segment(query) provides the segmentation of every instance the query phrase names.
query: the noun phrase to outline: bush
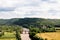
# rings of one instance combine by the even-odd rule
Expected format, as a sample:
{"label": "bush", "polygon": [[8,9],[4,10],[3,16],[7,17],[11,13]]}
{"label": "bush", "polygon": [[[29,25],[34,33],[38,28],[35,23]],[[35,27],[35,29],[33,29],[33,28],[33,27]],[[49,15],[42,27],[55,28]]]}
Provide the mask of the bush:
{"label": "bush", "polygon": [[39,38],[35,36],[34,37],[33,36],[34,40],[44,40],[41,38]]}
{"label": "bush", "polygon": [[40,29],[36,27],[37,28],[30,28],[30,31],[29,36],[31,39],[32,40],[44,40],[41,38],[39,38],[35,36],[37,33],[40,33]]}
{"label": "bush", "polygon": [[53,28],[47,28],[43,29],[42,33],[43,32],[55,32],[56,31],[55,28],[51,27]]}
{"label": "bush", "polygon": [[0,32],[0,38],[3,34],[4,36],[4,32]]}
{"label": "bush", "polygon": [[19,40],[21,40],[20,34],[17,30],[16,32],[16,38]]}
{"label": "bush", "polygon": [[32,36],[30,35],[31,40],[43,40],[43,38],[39,38],[36,36]]}

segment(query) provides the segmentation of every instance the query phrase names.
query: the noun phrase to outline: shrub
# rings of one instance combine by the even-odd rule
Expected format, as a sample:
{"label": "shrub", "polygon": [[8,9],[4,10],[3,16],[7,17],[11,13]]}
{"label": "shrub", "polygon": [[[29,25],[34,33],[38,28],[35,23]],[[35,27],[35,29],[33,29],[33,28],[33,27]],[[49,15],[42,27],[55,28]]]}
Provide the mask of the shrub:
{"label": "shrub", "polygon": [[16,38],[19,40],[21,40],[20,34],[17,30],[16,32]]}
{"label": "shrub", "polygon": [[30,28],[30,31],[29,36],[31,39],[32,40],[44,40],[41,38],[39,38],[35,36],[37,33],[40,33],[40,29],[36,27],[37,28]]}
{"label": "shrub", "polygon": [[4,36],[4,32],[0,32],[0,38],[3,34]]}

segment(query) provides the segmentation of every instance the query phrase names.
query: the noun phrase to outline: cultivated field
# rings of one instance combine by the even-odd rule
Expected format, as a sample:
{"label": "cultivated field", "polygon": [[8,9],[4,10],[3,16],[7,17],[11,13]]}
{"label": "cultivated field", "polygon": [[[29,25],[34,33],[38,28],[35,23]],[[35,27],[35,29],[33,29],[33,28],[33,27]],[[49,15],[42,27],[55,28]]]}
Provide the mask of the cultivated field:
{"label": "cultivated field", "polygon": [[48,33],[38,33],[36,36],[40,37],[44,39],[51,40],[60,40],[60,32],[52,32]]}
{"label": "cultivated field", "polygon": [[15,33],[13,31],[12,33],[8,32],[4,32],[4,34],[1,38],[0,36],[0,40],[16,40]]}

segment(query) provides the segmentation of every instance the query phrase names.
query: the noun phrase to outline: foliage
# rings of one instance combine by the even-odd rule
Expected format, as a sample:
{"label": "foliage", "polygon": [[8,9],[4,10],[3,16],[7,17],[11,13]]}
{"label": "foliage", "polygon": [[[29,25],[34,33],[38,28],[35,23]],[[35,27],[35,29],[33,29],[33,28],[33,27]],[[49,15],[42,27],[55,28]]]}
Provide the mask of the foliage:
{"label": "foliage", "polygon": [[35,36],[37,33],[48,32],[55,32],[55,28],[53,27],[41,28],[35,27],[31,27],[29,28],[30,30],[29,37],[33,40],[44,40],[41,38],[39,38]]}
{"label": "foliage", "polygon": [[34,39],[32,40],[43,40],[43,38],[35,36],[33,37]]}
{"label": "foliage", "polygon": [[48,28],[42,29],[42,32],[55,32],[56,31],[54,27],[50,27],[52,28]]}
{"label": "foliage", "polygon": [[36,27],[37,28],[32,27],[34,28],[30,27],[29,30],[30,28],[29,38],[30,36],[31,40],[38,40],[38,38],[37,37],[33,37],[38,33],[40,33],[40,29]]}
{"label": "foliage", "polygon": [[49,19],[37,18],[14,18],[12,19],[0,19],[0,25],[19,25],[24,27],[28,27],[27,28],[31,25],[33,25],[35,27],[40,27],[40,25],[55,25],[53,26],[58,25],[60,24],[60,19]]}
{"label": "foliage", "polygon": [[17,25],[10,25],[12,26],[8,25],[0,25],[0,30],[2,30],[4,32],[12,32],[17,30],[18,31],[22,31],[22,27]]}
{"label": "foliage", "polygon": [[[16,38],[14,39],[18,38],[16,39],[21,40],[20,35],[20,34],[22,31],[22,27],[17,25],[0,25],[0,35],[1,37],[0,38],[1,40],[6,38],[7,40],[8,38],[14,40],[11,38]],[[13,34],[11,33],[16,32]]]}
{"label": "foliage", "polygon": [[0,32],[0,36],[1,38],[4,34],[4,32]]}
{"label": "foliage", "polygon": [[16,31],[16,36],[17,40],[21,40],[20,33],[21,32]]}

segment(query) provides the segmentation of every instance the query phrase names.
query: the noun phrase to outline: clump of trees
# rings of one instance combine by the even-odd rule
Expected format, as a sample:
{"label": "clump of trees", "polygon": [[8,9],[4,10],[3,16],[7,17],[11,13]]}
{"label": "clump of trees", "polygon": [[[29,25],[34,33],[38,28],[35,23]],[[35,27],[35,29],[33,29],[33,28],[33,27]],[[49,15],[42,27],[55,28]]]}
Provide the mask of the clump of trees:
{"label": "clump of trees", "polygon": [[30,36],[31,40],[44,40],[42,38],[38,38],[35,36],[36,34],[41,32],[39,28],[35,27],[37,28],[33,27],[28,28],[30,29],[29,38]]}
{"label": "clump of trees", "polygon": [[22,31],[22,27],[17,25],[0,25],[0,30],[4,32],[12,32],[17,30],[18,31]]}
{"label": "clump of trees", "polygon": [[0,37],[4,35],[4,32],[0,31]]}
{"label": "clump of trees", "polygon": [[16,36],[17,40],[21,40],[20,33],[21,32],[16,31]]}
{"label": "clump of trees", "polygon": [[42,32],[56,32],[55,28],[53,26],[52,28],[48,28],[42,29]]}

